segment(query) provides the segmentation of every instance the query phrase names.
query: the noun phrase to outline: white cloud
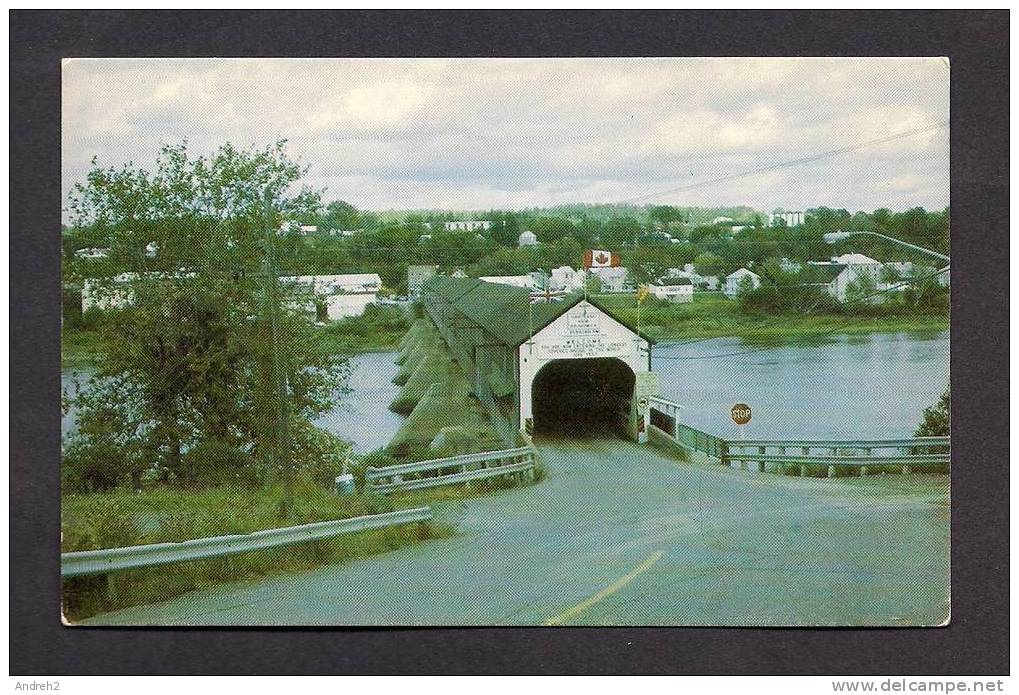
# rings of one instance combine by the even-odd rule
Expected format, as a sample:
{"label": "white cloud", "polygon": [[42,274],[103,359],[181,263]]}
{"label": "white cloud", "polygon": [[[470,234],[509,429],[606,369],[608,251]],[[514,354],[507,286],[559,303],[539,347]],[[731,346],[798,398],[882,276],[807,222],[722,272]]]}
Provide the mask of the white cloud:
{"label": "white cloud", "polygon": [[[948,115],[948,68],[934,59],[242,59],[217,60],[113,59],[68,61],[64,66],[63,143],[64,190],[83,175],[93,154],[105,165],[129,161],[151,166],[159,143],[188,139],[194,150],[208,151],[226,141],[245,146],[287,137],[292,152],[310,165],[309,184],[329,187],[328,195],[369,208],[531,206],[551,202],[620,200],[753,169],[944,122]],[[856,209],[918,205],[940,207],[948,204],[948,131],[940,130],[860,149],[831,158],[653,199],[672,204],[752,204],[763,208],[835,205]]]}

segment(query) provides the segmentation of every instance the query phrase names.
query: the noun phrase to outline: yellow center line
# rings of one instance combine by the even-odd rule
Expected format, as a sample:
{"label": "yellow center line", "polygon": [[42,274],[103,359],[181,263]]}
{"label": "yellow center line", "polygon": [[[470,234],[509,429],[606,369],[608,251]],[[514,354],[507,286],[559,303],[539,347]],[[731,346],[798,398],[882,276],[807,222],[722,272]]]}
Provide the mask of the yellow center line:
{"label": "yellow center line", "polygon": [[663,555],[663,551],[658,551],[652,555],[630,572],[619,579],[615,582],[571,608],[556,616],[545,621],[542,625],[549,626],[560,625],[575,617],[626,586],[638,576],[652,567]]}

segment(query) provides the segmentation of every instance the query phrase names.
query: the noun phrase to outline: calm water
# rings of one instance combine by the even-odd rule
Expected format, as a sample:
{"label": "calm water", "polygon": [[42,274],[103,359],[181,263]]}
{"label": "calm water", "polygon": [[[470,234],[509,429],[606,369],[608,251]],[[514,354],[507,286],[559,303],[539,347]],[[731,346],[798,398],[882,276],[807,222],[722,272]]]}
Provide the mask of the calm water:
{"label": "calm water", "polygon": [[[660,342],[653,350],[652,368],[661,373],[663,395],[686,406],[683,422],[723,437],[737,437],[737,428],[729,418],[729,407],[743,401],[753,408],[753,418],[744,431],[745,438],[813,437],[820,438],[878,438],[910,436],[919,422],[924,408],[935,403],[949,382],[949,338],[947,332],[924,334],[881,334],[833,337],[825,343],[778,346],[763,349],[729,337],[686,344]],[[339,398],[337,407],[322,416],[316,424],[352,442],[359,453],[385,446],[404,420],[387,408],[400,389],[390,382],[399,368],[393,363],[396,353],[367,353],[351,358],[351,392]],[[73,412],[62,420],[65,434],[74,427]],[[73,379],[73,372],[63,373],[65,388]]]}
{"label": "calm water", "polygon": [[[742,402],[751,406],[754,415],[744,432],[746,438],[814,437],[819,438],[889,438],[912,435],[921,418],[923,408],[934,404],[947,386],[949,373],[949,335],[947,331],[923,334],[913,333],[834,336],[823,343],[780,346],[761,350],[738,339],[726,338],[687,344],[661,343],[653,348],[652,367],[661,373],[662,395],[686,406],[682,420],[691,426],[725,437],[737,438],[737,429],[728,415],[732,404]],[[712,357],[743,352],[748,354]]]}

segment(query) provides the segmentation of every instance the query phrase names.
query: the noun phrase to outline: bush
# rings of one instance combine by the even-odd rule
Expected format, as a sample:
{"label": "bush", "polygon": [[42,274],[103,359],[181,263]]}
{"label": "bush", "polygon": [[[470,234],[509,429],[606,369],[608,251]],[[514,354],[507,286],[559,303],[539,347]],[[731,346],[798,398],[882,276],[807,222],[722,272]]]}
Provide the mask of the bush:
{"label": "bush", "polygon": [[186,486],[212,486],[228,484],[250,486],[258,484],[258,477],[253,456],[222,440],[207,440],[190,449],[181,457],[180,464],[173,472],[180,483]]}
{"label": "bush", "polygon": [[950,436],[950,389],[946,389],[938,403],[934,406],[924,409],[923,420],[915,433],[916,437],[935,436]]}

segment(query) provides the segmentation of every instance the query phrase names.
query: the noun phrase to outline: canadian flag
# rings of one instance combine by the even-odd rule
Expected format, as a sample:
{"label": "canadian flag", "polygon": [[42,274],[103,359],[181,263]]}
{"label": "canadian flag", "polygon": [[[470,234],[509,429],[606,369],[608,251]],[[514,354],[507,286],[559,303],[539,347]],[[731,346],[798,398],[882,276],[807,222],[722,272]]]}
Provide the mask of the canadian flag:
{"label": "canadian flag", "polygon": [[618,254],[602,250],[589,250],[585,252],[584,263],[585,268],[616,267],[620,266],[620,259]]}

